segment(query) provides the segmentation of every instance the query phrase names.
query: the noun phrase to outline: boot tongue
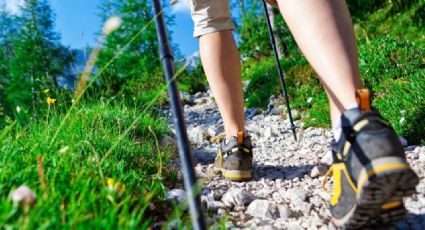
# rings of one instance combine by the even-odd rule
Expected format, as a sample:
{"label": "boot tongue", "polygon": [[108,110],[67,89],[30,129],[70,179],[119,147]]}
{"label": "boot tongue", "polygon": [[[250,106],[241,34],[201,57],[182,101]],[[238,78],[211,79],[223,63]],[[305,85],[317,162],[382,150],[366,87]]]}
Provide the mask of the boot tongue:
{"label": "boot tongue", "polygon": [[244,142],[244,132],[242,131],[238,131],[237,136],[237,143],[239,144],[243,144]]}
{"label": "boot tongue", "polygon": [[371,111],[370,93],[371,92],[367,89],[360,89],[356,91],[356,99],[359,106],[360,111],[365,112]]}

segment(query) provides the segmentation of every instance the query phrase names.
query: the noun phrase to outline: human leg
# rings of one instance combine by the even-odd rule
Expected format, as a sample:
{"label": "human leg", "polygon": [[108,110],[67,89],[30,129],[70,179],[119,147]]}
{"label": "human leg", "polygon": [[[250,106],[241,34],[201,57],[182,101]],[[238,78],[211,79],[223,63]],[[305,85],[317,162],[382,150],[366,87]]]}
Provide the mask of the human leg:
{"label": "human leg", "polygon": [[230,14],[229,0],[192,0],[192,17],[195,23],[195,37],[199,37],[201,61],[211,89],[218,105],[220,113],[222,117],[226,134],[226,138],[221,144],[214,163],[214,168],[216,172],[221,172],[225,178],[238,181],[243,180],[248,180],[252,178],[252,144],[249,136],[245,134],[244,122],[245,123],[241,75],[240,55],[231,31],[235,27],[232,22]]}
{"label": "human leg", "polygon": [[356,103],[355,91],[361,87],[360,77],[357,58],[357,50],[354,38],[354,34],[350,16],[344,1],[338,0],[279,0],[279,7],[285,20],[287,23],[300,48],[310,63],[318,74],[329,97],[331,108],[331,117],[334,124],[335,124],[344,110]]}
{"label": "human leg", "polygon": [[211,89],[218,105],[223,121],[227,137],[236,136],[238,131],[244,131],[244,123],[245,123],[241,75],[241,69],[239,52],[237,48],[231,30],[225,30],[207,34],[200,37],[200,54],[204,70],[208,80]]}

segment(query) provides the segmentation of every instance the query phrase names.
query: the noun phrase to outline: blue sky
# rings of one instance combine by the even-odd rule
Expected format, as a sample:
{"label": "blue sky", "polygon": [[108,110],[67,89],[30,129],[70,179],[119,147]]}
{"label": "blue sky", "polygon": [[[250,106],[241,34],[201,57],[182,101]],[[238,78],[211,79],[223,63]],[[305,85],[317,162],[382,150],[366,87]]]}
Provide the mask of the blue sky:
{"label": "blue sky", "polygon": [[[98,7],[103,0],[50,0],[53,9],[56,15],[56,30],[61,33],[63,44],[70,46],[73,48],[82,48],[88,45],[93,45],[96,38],[95,33],[99,31],[102,26],[102,23],[97,15],[99,11]],[[188,5],[184,1],[186,0],[180,0],[177,4],[166,9],[166,14],[175,14],[175,25],[170,29],[173,31],[172,38],[173,42],[178,45],[182,54],[188,56],[198,51],[198,41],[192,37],[193,23],[190,17]],[[19,13],[19,4],[21,4],[22,0],[5,0],[8,10],[13,13]]]}

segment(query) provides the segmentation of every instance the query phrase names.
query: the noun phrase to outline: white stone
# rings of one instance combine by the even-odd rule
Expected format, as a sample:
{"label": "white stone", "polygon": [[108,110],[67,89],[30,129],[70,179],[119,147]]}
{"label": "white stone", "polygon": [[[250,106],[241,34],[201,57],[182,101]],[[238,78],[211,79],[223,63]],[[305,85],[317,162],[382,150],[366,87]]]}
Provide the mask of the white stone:
{"label": "white stone", "polygon": [[185,198],[186,200],[186,194],[185,190],[181,189],[173,189],[169,191],[168,191],[166,195],[166,200],[171,201],[175,201],[173,202],[181,203]]}
{"label": "white stone", "polygon": [[325,174],[326,172],[326,168],[325,168],[321,166],[316,166],[311,170],[310,177],[312,178],[316,178]]}
{"label": "white stone", "polygon": [[254,217],[263,218],[269,218],[273,219],[277,218],[279,214],[276,206],[267,200],[261,199],[263,200],[257,199],[252,202],[248,207],[246,213]]}
{"label": "white stone", "polygon": [[255,196],[251,193],[243,189],[239,188],[233,188],[235,189],[231,189],[224,194],[222,198],[223,203],[226,207],[243,206],[247,205],[255,199]]}
{"label": "white stone", "polygon": [[322,163],[328,165],[332,165],[333,162],[332,151],[328,150],[330,151],[327,151],[325,155],[322,157],[321,162]]}
{"label": "white stone", "polygon": [[272,130],[273,129],[269,126],[265,128],[263,132],[264,138],[270,138],[274,136]]}

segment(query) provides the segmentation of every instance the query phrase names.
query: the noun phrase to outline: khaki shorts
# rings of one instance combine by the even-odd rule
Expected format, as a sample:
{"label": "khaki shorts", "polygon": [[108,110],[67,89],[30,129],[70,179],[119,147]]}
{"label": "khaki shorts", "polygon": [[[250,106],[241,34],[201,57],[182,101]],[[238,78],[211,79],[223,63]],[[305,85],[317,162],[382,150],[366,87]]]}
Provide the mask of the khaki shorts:
{"label": "khaki shorts", "polygon": [[189,0],[191,4],[191,10],[192,18],[194,22],[194,37],[199,37],[206,34],[219,31],[226,30],[232,30],[236,28],[231,18],[230,6],[229,5],[229,0]]}

